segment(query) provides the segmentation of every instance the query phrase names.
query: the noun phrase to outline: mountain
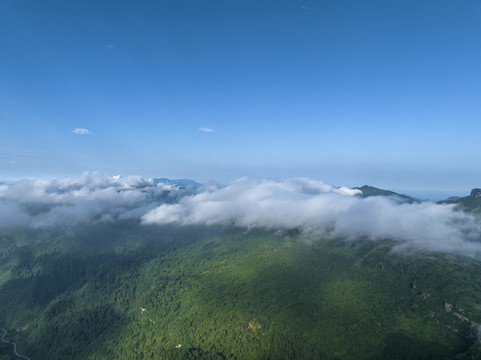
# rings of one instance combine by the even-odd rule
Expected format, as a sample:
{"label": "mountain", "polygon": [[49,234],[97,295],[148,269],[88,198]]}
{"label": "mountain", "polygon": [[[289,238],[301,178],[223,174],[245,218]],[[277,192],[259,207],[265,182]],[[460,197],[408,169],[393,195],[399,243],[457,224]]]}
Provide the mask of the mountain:
{"label": "mountain", "polygon": [[[14,229],[0,231],[0,326],[9,332],[5,339],[17,343],[17,352],[32,359],[368,359],[479,359],[478,325],[481,321],[481,262],[468,258],[433,253],[391,251],[396,242],[389,240],[375,241],[364,239],[353,241],[329,240],[315,234],[310,235],[292,231],[248,230],[227,226],[145,226],[132,219],[114,222],[78,225],[68,230]],[[11,345],[0,343],[0,358],[11,359]]]}
{"label": "mountain", "polygon": [[373,196],[388,196],[394,198],[400,202],[413,203],[417,203],[421,202],[421,201],[412,197],[391,191],[378,188],[371,186],[365,185],[361,187],[356,187],[353,189],[361,190],[362,194],[361,197],[365,198]]}
{"label": "mountain", "polygon": [[481,213],[481,188],[473,188],[469,196],[456,198],[450,198],[446,200],[437,203],[444,204],[456,204],[459,209],[464,211],[469,212]]}
{"label": "mountain", "polygon": [[172,185],[176,185],[182,188],[184,188],[191,187],[195,189],[203,185],[193,180],[187,179],[178,179],[158,178],[154,178],[153,180],[154,184],[162,183]]}

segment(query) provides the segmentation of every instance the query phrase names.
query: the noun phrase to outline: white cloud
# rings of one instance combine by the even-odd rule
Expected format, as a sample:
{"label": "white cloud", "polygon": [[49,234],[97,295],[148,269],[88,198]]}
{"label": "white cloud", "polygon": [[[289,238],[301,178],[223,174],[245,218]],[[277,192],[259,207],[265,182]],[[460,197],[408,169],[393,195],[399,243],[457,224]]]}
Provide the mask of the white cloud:
{"label": "white cloud", "polygon": [[91,133],[92,132],[87,129],[81,128],[74,128],[71,132],[78,135],[90,135]]}
{"label": "white cloud", "polygon": [[[86,172],[81,175],[56,179],[23,180],[7,184],[0,184],[0,201],[4,206],[0,206],[0,218],[5,215],[1,213],[7,210],[7,205],[13,209],[8,218],[7,222],[0,222],[0,228],[16,223],[11,217],[18,218],[23,225],[28,222],[28,226],[39,227],[65,225],[70,225],[84,221],[93,221],[100,218],[138,218],[162,203],[167,201],[171,202],[193,190],[183,190],[170,184],[156,183],[152,180],[136,176],[123,177],[119,176],[104,176],[94,172]],[[31,209],[35,209],[32,213]]]}
{"label": "white cloud", "polygon": [[25,149],[13,149],[1,148],[0,146],[0,152],[4,152],[14,154],[26,154],[33,153],[33,150]]}
{"label": "white cloud", "polygon": [[0,228],[5,227],[9,227],[26,226],[30,225],[31,221],[30,216],[22,210],[20,204],[10,200],[0,199]]}
{"label": "white cloud", "polygon": [[398,248],[413,248],[465,254],[475,252],[481,254],[481,225],[475,216],[456,211],[449,205],[439,205],[428,202],[417,204],[398,203],[395,198],[381,197],[360,198],[361,191],[344,187],[337,188],[316,180],[302,178],[282,181],[240,179],[225,186],[211,184],[197,189],[182,189],[170,183],[158,183],[153,180],[137,176],[103,176],[98,173],[86,172],[77,176],[54,179],[23,180],[11,183],[0,183],[0,227],[21,226],[39,227],[68,226],[82,222],[114,221],[118,219],[139,219],[145,224],[218,225],[229,225],[248,228],[287,229],[296,228],[326,237],[339,238],[353,241],[359,238],[392,239],[398,242]]}
{"label": "white cloud", "polygon": [[215,132],[215,130],[210,128],[202,127],[198,129],[198,131],[211,133],[214,132]]}
{"label": "white cloud", "polygon": [[242,227],[261,227],[271,229],[301,228],[306,231],[315,232],[324,236],[354,240],[362,237],[376,239],[392,239],[398,241],[400,247],[405,247],[450,252],[481,252],[480,236],[481,227],[474,217],[465,213],[454,211],[452,206],[431,203],[411,204],[399,204],[394,198],[380,197],[361,198],[356,196],[357,191],[349,188],[334,188],[321,182],[307,179],[294,179],[281,182],[269,181],[250,181],[246,179],[229,184],[225,187],[199,193],[195,195],[181,198],[177,204],[162,204],[141,217],[144,224],[163,224],[176,223],[188,225],[198,224],[213,225],[232,225]]}

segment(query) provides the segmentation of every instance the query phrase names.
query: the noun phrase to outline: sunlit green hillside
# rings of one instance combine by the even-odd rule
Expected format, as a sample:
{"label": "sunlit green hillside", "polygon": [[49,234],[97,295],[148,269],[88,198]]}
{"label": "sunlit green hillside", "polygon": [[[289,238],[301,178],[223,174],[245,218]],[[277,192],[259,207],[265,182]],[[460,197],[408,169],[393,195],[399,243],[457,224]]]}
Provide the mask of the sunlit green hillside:
{"label": "sunlit green hillside", "polygon": [[[0,325],[9,331],[9,338],[17,341],[19,353],[33,359],[389,359],[469,359],[478,357],[477,323],[481,323],[481,262],[467,258],[427,253],[392,252],[393,242],[360,240],[353,242],[331,241],[297,232],[274,232],[216,227],[143,226],[127,221],[106,225],[82,226],[66,231],[37,232],[20,230],[2,231],[0,238]],[[1,359],[11,359],[11,346],[0,344]]]}

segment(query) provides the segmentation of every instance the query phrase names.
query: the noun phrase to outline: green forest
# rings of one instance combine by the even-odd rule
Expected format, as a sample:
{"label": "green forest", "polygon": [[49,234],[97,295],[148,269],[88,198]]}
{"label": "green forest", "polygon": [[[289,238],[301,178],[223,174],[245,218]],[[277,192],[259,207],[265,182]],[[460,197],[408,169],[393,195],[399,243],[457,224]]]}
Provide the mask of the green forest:
{"label": "green forest", "polygon": [[[326,239],[313,233],[307,234],[295,229],[288,231],[249,230],[224,226],[146,226],[133,219],[109,223],[85,224],[66,229],[44,230],[10,229],[0,231],[0,326],[8,331],[6,340],[17,343],[17,352],[33,360],[56,359],[399,359],[481,359],[478,330],[481,319],[481,262],[467,257],[398,249],[392,241]],[[0,343],[0,359],[15,359],[11,344]]]}

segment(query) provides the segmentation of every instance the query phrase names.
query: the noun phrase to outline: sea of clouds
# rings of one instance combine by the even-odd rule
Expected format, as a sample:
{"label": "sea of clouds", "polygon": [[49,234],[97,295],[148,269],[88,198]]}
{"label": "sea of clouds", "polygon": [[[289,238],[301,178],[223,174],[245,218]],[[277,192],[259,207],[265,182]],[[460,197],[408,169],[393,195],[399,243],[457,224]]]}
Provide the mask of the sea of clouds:
{"label": "sea of clouds", "polygon": [[214,185],[182,188],[167,181],[161,182],[136,176],[104,176],[93,171],[76,176],[57,179],[24,180],[0,184],[0,228],[24,226],[35,228],[45,228],[57,226],[70,226],[85,222],[109,222],[125,219],[137,219],[146,226],[168,224],[191,225],[229,225],[248,228],[287,229],[296,228],[306,232],[316,232],[325,236],[354,240],[361,237],[375,239],[394,239],[401,247],[460,253],[481,253],[481,225],[475,216],[457,210],[451,205],[441,205],[430,202],[414,203],[401,202],[395,197],[374,197],[362,198],[360,190],[343,187],[337,188],[313,179],[290,179],[281,181],[240,179],[224,186]]}

